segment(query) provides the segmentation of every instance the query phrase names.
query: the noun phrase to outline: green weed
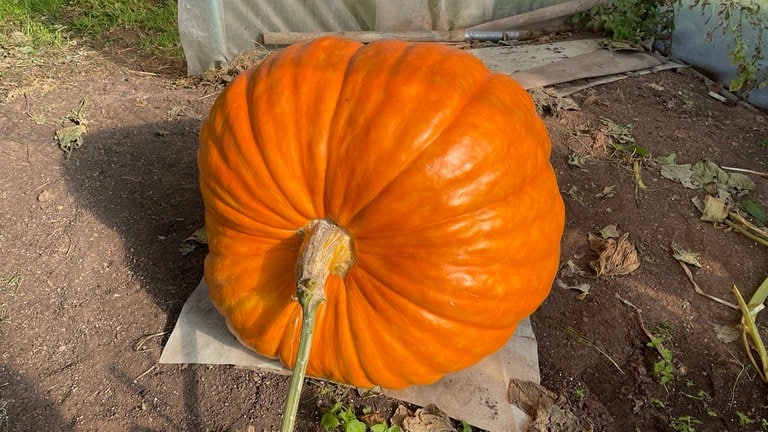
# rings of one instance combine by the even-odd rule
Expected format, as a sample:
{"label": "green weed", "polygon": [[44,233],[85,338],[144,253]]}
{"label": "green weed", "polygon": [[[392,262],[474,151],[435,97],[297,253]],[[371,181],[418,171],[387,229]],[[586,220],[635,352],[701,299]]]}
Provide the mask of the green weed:
{"label": "green weed", "polygon": [[[682,392],[682,394],[690,399],[698,401],[701,403],[702,407],[709,417],[717,417],[718,413],[709,405],[712,401],[712,397],[705,390],[700,390],[694,395]],[[692,382],[688,381],[685,383],[690,387],[696,386]],[[690,383],[690,385],[687,384]]]}
{"label": "green weed", "polygon": [[689,416],[681,416],[676,419],[672,420],[669,425],[672,429],[678,432],[695,432],[695,426],[703,423],[696,418]]}
{"label": "green weed", "polygon": [[0,3],[0,35],[0,42],[10,46],[16,46],[23,52],[30,53],[38,48],[56,47],[78,38],[98,44],[105,34],[117,29],[131,29],[137,33],[139,47],[144,53],[171,56],[181,56],[181,50],[177,26],[177,2],[170,0],[12,0]]}
{"label": "green weed", "polygon": [[36,0],[17,0],[8,2],[0,2],[0,45],[15,47],[23,54],[30,54],[41,48],[56,48],[65,44],[68,38],[66,27],[54,20],[58,10],[56,1]]}
{"label": "green weed", "polygon": [[657,34],[660,22],[659,2],[655,0],[615,0],[594,7],[588,11],[574,16],[571,20],[573,24],[595,32],[604,32],[615,40],[634,44],[647,45]]}
{"label": "green weed", "polygon": [[739,425],[743,427],[755,423],[755,421],[745,414],[739,411],[736,411],[736,413],[738,420]]}
{"label": "green weed", "polygon": [[[717,18],[707,20],[709,27],[707,37],[713,40],[715,32],[720,32],[722,36],[729,34],[732,40],[731,49],[728,56],[732,65],[736,67],[736,75],[729,85],[729,90],[743,96],[753,88],[762,89],[768,84],[768,71],[763,62],[765,58],[763,52],[764,43],[763,32],[766,27],[761,9],[762,0],[719,0],[715,2],[708,0],[693,0],[689,6],[691,10],[699,6],[703,14]],[[750,27],[757,33],[751,38],[745,31],[745,27]],[[677,6],[682,6],[682,0],[676,0]]]}
{"label": "green weed", "polygon": [[385,422],[381,422],[368,427],[364,422],[357,418],[353,408],[345,405],[338,401],[322,414],[321,425],[326,431],[332,431],[339,430],[345,432],[401,432],[400,428],[394,425],[390,426]]}

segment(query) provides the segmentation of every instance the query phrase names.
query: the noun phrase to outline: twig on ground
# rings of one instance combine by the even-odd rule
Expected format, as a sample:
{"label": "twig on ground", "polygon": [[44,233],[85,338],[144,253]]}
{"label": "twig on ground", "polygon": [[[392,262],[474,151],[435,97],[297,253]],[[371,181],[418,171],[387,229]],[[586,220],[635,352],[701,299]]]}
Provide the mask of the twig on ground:
{"label": "twig on ground", "polygon": [[[620,301],[634,310],[640,327],[644,334],[648,337],[649,341],[657,340],[658,338],[649,331],[644,324],[641,313],[641,310],[636,306],[627,300],[623,298],[618,294],[615,294],[616,298]],[[656,346],[657,350],[665,349],[659,340]]]}
{"label": "twig on ground", "polygon": [[133,348],[135,352],[143,352],[155,349],[163,348],[161,347],[149,348],[145,348],[143,345],[148,341],[153,338],[164,336],[170,333],[169,329],[164,331],[146,335],[141,338],[135,343]]}
{"label": "twig on ground", "polygon": [[149,373],[153,370],[155,369],[156,365],[153,364],[153,365],[139,375],[134,379],[134,383],[135,383],[141,378]]}
{"label": "twig on ground", "polygon": [[735,310],[739,310],[738,306],[732,303],[726,301],[714,296],[708,294],[703,291],[698,285],[695,281],[692,274],[690,270],[686,264],[680,261],[678,262],[685,272],[694,289],[694,291],[698,294],[708,298],[716,302]]}
{"label": "twig on ground", "polygon": [[568,335],[585,345],[590,347],[594,349],[610,361],[622,375],[625,374],[618,364],[607,354],[603,348],[584,336],[583,336],[570,327],[557,324],[547,319],[543,319],[548,323],[554,327],[564,332]]}
{"label": "twig on ground", "polygon": [[722,166],[720,167],[724,170],[743,173],[754,174],[763,177],[768,178],[768,172],[761,172],[748,169],[739,168]]}

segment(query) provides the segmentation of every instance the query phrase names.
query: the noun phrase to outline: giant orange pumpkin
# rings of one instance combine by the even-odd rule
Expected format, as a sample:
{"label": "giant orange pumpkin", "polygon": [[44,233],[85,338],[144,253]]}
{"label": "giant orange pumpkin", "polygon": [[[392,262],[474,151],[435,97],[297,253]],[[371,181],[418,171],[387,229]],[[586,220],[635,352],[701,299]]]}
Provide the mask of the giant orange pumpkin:
{"label": "giant orange pumpkin", "polygon": [[293,368],[303,312],[296,300],[296,263],[304,236],[315,221],[327,221],[349,237],[351,258],[344,267],[335,269],[324,284],[326,299],[319,307],[307,374],[357,386],[395,388],[433,382],[445,374],[468,367],[503,346],[514,332],[518,321],[532,313],[548,294],[557,266],[565,212],[550,162],[550,140],[528,94],[510,78],[487,70],[473,55],[442,45],[384,41],[364,45],[345,39],[323,38],[286,48],[234,80],[218,97],[202,127],[198,159],[210,252],[205,261],[205,276],[212,301],[242,344]]}

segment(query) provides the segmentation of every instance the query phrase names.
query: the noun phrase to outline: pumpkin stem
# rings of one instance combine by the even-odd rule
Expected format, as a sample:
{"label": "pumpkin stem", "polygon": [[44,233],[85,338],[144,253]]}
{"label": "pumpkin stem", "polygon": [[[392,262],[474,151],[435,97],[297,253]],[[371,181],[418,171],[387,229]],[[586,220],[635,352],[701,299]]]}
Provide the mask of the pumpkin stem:
{"label": "pumpkin stem", "polygon": [[326,300],[324,287],[328,277],[333,274],[343,278],[354,261],[351,238],[347,232],[328,219],[317,219],[311,221],[298,231],[304,238],[299,253],[296,268],[297,299],[302,309],[302,324],[299,342],[281,430],[283,432],[293,432],[301,393],[308,363],[317,309],[321,303]]}

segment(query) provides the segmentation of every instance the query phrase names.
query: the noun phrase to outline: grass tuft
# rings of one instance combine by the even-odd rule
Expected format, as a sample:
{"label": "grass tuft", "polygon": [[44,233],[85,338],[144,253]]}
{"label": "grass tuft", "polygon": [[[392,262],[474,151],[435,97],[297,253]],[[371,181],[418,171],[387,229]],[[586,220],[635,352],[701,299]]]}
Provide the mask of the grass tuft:
{"label": "grass tuft", "polygon": [[181,48],[177,25],[177,2],[172,0],[11,0],[0,2],[0,45],[7,47],[14,47],[24,54],[30,54],[34,51],[45,48],[55,48],[71,41],[79,39],[97,46],[105,41],[103,36],[115,30],[128,29],[135,31],[138,36],[138,47],[145,54],[157,54],[176,57],[181,56]]}

